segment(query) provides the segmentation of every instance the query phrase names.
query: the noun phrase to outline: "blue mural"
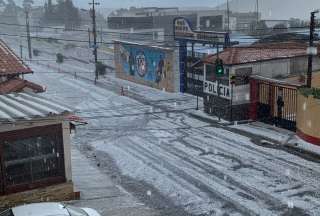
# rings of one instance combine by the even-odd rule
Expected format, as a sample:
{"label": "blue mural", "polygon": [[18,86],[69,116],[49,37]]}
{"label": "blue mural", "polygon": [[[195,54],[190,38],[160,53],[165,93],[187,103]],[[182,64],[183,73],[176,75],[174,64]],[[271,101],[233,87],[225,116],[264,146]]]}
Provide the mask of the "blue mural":
{"label": "blue mural", "polygon": [[168,71],[171,67],[169,61],[166,61],[166,53],[160,50],[151,48],[143,47],[138,45],[134,45],[122,44],[120,47],[120,63],[123,67],[123,71],[127,74],[135,77],[136,78],[157,83],[159,83],[166,78]]}

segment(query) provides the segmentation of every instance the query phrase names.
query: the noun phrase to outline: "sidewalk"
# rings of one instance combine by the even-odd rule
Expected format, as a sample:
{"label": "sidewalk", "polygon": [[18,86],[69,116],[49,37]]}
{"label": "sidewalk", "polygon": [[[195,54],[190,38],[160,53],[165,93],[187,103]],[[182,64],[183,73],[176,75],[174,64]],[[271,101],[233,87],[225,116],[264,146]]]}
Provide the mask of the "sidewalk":
{"label": "sidewalk", "polygon": [[84,155],[74,146],[72,148],[72,168],[73,180],[75,187],[75,191],[81,191],[81,199],[77,201],[72,201],[73,205],[81,207],[89,207],[95,209],[103,216],[154,216],[159,215],[156,210],[151,209],[141,203],[119,186],[113,183],[110,177],[100,171],[93,161],[92,161]]}

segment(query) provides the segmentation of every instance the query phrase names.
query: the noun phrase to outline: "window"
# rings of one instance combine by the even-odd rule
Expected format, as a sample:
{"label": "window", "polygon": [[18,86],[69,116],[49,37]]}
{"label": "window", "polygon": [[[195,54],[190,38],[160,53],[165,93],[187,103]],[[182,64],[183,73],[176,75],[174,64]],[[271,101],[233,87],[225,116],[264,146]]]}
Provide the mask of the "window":
{"label": "window", "polygon": [[[0,140],[0,144],[3,150],[1,155],[3,159],[1,184],[4,191],[10,193],[10,192],[21,191],[25,188],[31,188],[33,184],[37,185],[49,179],[59,177],[64,180],[64,160],[61,125],[57,126],[45,127],[40,127],[33,130],[23,130],[7,135],[7,139]],[[19,134],[23,134],[20,137]]]}
{"label": "window", "polygon": [[252,67],[248,67],[246,68],[240,68],[235,70],[235,74],[236,78],[235,85],[237,86],[241,85],[245,85],[249,84],[249,79],[252,74]]}

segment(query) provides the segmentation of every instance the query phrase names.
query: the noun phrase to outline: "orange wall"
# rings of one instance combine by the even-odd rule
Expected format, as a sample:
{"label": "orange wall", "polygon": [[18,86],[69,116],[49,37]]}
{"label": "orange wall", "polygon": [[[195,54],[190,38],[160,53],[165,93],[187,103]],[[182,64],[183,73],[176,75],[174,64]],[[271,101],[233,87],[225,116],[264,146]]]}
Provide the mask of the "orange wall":
{"label": "orange wall", "polygon": [[320,100],[318,99],[314,99],[312,96],[306,97],[298,93],[298,97],[297,118],[297,127],[298,131],[299,131],[306,135],[316,139],[320,139]]}
{"label": "orange wall", "polygon": [[[318,99],[314,99],[313,96],[306,97],[302,95],[298,92],[297,105],[297,123],[298,135],[299,135],[307,141],[316,144],[320,145],[320,100]],[[316,88],[320,88],[320,72],[315,72],[317,73],[313,73],[312,86]]]}

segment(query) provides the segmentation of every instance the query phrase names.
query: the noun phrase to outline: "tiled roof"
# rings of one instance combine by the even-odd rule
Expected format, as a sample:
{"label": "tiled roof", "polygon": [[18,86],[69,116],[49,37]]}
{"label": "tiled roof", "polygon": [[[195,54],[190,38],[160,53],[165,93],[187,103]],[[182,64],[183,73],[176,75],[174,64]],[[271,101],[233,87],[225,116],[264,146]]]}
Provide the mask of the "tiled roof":
{"label": "tiled roof", "polygon": [[45,91],[45,89],[41,86],[32,82],[18,78],[15,78],[11,79],[2,83],[0,83],[0,94],[5,94],[17,92],[21,92],[26,88],[32,89],[31,90],[36,93],[40,93]]}
{"label": "tiled roof", "polygon": [[[260,45],[249,47],[236,47],[228,48],[223,51],[219,54],[219,58],[222,59],[225,65],[236,65],[240,64],[251,63],[276,59],[290,58],[300,56],[304,56],[308,55],[306,54],[307,46],[305,45],[299,45],[295,46],[295,45],[291,43],[285,44],[274,44]],[[218,55],[212,55],[207,57],[204,61],[206,63],[214,63]]]}
{"label": "tiled roof", "polygon": [[57,116],[62,116],[64,117],[70,114],[73,110],[66,106],[58,103],[58,102],[50,100],[45,97],[38,94],[30,93],[16,93],[12,94],[0,95],[0,122],[13,122],[21,120],[30,120],[38,118],[49,118]]}
{"label": "tiled roof", "polygon": [[0,41],[0,76],[15,75],[21,74],[25,74],[32,73],[32,70],[26,65],[23,62],[1,39]]}

